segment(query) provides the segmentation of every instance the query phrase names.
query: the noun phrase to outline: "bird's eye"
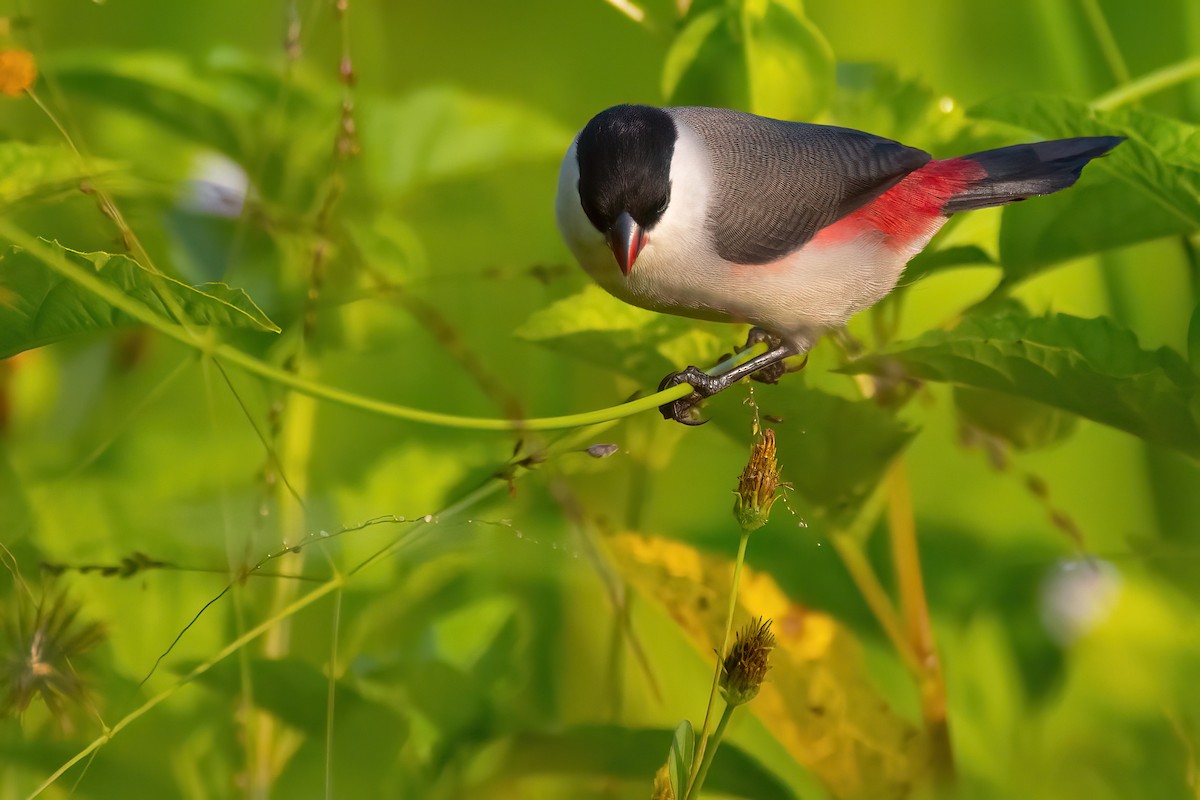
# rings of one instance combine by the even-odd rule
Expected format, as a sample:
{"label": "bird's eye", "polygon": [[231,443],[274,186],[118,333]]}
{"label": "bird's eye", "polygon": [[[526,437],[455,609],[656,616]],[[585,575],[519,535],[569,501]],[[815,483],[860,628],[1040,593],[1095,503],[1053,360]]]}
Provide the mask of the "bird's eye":
{"label": "bird's eye", "polygon": [[667,210],[669,203],[669,198],[665,198],[659,205],[656,210],[656,215],[662,215]]}

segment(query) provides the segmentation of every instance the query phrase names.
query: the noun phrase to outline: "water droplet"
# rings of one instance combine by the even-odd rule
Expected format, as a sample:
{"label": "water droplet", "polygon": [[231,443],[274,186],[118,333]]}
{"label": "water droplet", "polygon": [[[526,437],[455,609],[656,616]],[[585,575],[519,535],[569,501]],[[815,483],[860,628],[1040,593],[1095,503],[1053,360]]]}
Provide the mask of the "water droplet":
{"label": "water droplet", "polygon": [[326,538],[330,536],[330,535],[329,531],[323,529],[319,531],[319,536],[323,538]]}
{"label": "water droplet", "polygon": [[433,516],[432,514],[428,514],[423,517],[423,521],[428,524],[433,522]]}
{"label": "water droplet", "polygon": [[524,537],[523,533],[521,531],[517,531],[515,536],[519,539],[523,539]]}
{"label": "water droplet", "polygon": [[400,515],[396,517],[396,518],[398,522],[403,522],[407,521],[405,516],[404,515]]}

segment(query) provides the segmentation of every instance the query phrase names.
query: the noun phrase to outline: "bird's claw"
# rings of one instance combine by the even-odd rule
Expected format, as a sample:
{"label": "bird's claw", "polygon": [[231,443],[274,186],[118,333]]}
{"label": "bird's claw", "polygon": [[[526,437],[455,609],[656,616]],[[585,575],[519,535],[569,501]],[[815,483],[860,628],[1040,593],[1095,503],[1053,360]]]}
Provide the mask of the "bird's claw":
{"label": "bird's claw", "polygon": [[777,336],[758,326],[754,326],[749,331],[743,349],[748,349],[760,343],[765,343],[768,350],[773,350],[783,343],[781,337]]}
{"label": "bird's claw", "polygon": [[691,394],[679,399],[662,405],[658,408],[664,419],[673,420],[685,425],[696,426],[704,424],[707,420],[699,417],[699,407],[704,399],[716,393],[721,388],[717,380],[692,365],[681,371],[669,374],[663,379],[658,387],[660,391],[682,384],[689,384],[694,389]]}

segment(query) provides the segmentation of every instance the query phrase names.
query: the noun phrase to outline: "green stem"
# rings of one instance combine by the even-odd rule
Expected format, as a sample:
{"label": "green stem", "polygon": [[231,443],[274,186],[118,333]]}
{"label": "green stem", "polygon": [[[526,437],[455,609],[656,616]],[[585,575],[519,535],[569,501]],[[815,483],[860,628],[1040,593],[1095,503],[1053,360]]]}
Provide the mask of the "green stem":
{"label": "green stem", "polygon": [[1134,102],[1143,98],[1194,78],[1200,78],[1200,57],[1194,57],[1162,68],[1126,83],[1102,95],[1091,102],[1090,107],[1096,110],[1110,110]]}
{"label": "green stem", "polygon": [[732,622],[735,611],[740,578],[750,533],[742,530],[735,564],[724,633],[721,646],[717,654],[717,661],[706,709],[699,737],[699,742],[685,798],[690,798],[697,784],[700,762],[705,753],[711,716],[715,703],[723,661],[732,627]]}
{"label": "green stem", "polygon": [[[460,416],[413,408],[367,397],[303,378],[282,370],[215,339],[192,334],[181,326],[166,320],[97,277],[78,268],[34,237],[0,219],[0,236],[27,250],[54,271],[100,297],[120,311],[167,336],[210,356],[238,366],[246,371],[309,396],[389,417],[437,426],[486,431],[523,431],[567,429],[625,418],[687,396],[692,390],[688,385],[682,384],[618,405],[577,414],[519,420]],[[750,356],[756,351],[747,350],[719,364],[708,372],[715,375]]]}
{"label": "green stem", "polygon": [[712,745],[704,755],[694,783],[687,796],[689,800],[694,796],[698,797],[718,748],[722,740],[727,727],[736,706],[727,703],[712,738]]}
{"label": "green stem", "polygon": [[1112,30],[1097,0],[1080,0],[1083,10],[1109,69],[1116,83],[1122,85],[1129,83],[1131,77],[1129,71]]}
{"label": "green stem", "polygon": [[919,679],[922,672],[919,658],[905,635],[903,626],[891,600],[867,559],[857,541],[847,534],[838,533],[831,536],[831,542],[872,613],[914,678]]}

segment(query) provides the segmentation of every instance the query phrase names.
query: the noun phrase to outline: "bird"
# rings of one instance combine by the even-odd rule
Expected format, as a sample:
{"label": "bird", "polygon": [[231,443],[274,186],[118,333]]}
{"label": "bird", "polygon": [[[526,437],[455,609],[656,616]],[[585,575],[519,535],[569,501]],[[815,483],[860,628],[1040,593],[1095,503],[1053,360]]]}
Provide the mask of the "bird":
{"label": "bird", "polygon": [[786,358],[807,353],[825,331],[844,325],[852,315],[877,303],[895,288],[908,261],[925,248],[951,215],[1046,195],[1073,186],[1087,162],[1110,152],[1124,137],[1090,136],[1020,144],[944,159],[884,137],[844,127],[773,119],[731,109],[623,104],[596,113],[575,137],[562,160],[557,187],[556,220],[566,245],[586,273],[608,293],[634,306],[690,318],[752,324],[750,342],[767,342],[768,351],[715,377],[692,365],[663,379],[660,389],[687,382],[694,392],[660,407],[665,418],[698,425],[700,401],[755,373],[777,379]]}

